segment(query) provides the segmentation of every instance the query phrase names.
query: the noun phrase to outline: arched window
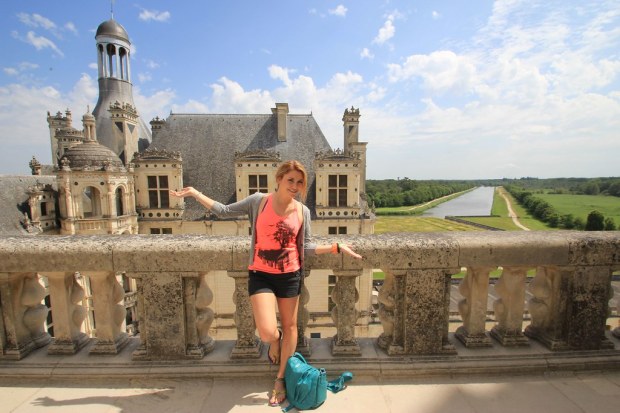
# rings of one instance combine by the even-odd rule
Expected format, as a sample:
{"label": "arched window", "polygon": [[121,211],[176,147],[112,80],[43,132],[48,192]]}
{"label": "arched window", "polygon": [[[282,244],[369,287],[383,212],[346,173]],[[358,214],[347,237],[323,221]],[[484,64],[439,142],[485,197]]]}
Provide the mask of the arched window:
{"label": "arched window", "polygon": [[124,48],[120,48],[119,50],[120,68],[120,78],[124,80],[129,81],[129,55],[126,49]]}
{"label": "arched window", "polygon": [[105,54],[103,45],[99,44],[98,47],[98,73],[100,78],[102,77],[106,77],[106,65]]}
{"label": "arched window", "polygon": [[125,215],[123,205],[123,191],[121,187],[117,188],[115,193],[116,203],[116,215],[119,216]]}
{"label": "arched window", "polygon": [[116,72],[118,72],[116,68],[117,62],[116,48],[114,45],[110,44],[107,47],[108,69],[108,76],[111,77],[117,77],[118,73]]}
{"label": "arched window", "polygon": [[94,187],[90,186],[85,188],[82,194],[82,207],[83,213],[84,218],[98,217],[101,216],[101,208],[100,193],[98,189]]}

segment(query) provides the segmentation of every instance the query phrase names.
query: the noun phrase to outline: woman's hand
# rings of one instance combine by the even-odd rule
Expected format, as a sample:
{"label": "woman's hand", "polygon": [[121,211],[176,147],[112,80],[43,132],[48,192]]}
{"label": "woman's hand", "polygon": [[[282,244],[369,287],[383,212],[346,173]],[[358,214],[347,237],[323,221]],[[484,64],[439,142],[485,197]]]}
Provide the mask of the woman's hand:
{"label": "woman's hand", "polygon": [[351,256],[355,258],[360,259],[362,258],[362,256],[358,254],[351,249],[349,245],[345,244],[338,244],[340,251]]}
{"label": "woman's hand", "polygon": [[178,197],[186,197],[190,196],[195,198],[198,192],[192,187],[185,187],[178,191],[169,190],[170,195]]}

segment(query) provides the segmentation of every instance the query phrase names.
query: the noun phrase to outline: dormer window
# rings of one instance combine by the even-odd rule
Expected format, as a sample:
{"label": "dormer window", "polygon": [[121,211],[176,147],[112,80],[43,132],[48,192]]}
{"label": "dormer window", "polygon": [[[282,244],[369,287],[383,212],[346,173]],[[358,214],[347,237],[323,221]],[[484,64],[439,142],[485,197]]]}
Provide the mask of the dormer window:
{"label": "dormer window", "polygon": [[149,208],[169,208],[169,193],[168,176],[164,175],[160,176],[147,176],[148,183],[149,201]]}
{"label": "dormer window", "polygon": [[268,176],[265,174],[249,174],[248,177],[248,195],[251,195],[257,192],[268,193]]}
{"label": "dormer window", "polygon": [[347,187],[348,175],[328,175],[328,202],[330,207],[345,207],[348,205],[347,200]]}

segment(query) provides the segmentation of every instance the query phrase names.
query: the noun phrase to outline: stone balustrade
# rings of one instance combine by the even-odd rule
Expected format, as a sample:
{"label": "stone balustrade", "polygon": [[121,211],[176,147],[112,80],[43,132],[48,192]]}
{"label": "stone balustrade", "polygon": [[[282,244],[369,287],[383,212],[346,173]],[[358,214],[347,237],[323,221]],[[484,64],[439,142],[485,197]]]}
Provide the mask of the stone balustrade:
{"label": "stone balustrade", "polygon": [[[469,350],[495,345],[526,347],[536,340],[552,351],[599,351],[615,347],[606,334],[606,321],[610,312],[609,301],[612,296],[612,272],[620,270],[620,232],[547,232],[421,233],[347,236],[345,241],[364,257],[361,261],[343,255],[308,256],[305,269],[330,269],[337,280],[332,296],[335,305],[331,315],[337,332],[330,344],[333,357],[360,357],[362,353],[354,327],[358,318],[356,279],[365,268],[380,269],[387,275],[379,295],[379,316],[383,331],[375,343],[388,357],[417,356],[455,356],[457,352],[454,340],[458,340]],[[121,273],[136,280],[140,344],[133,353],[134,360],[206,359],[218,343],[208,334],[215,315],[210,307],[215,296],[205,274],[223,270],[234,279],[235,325],[238,337],[229,356],[231,360],[259,358],[262,351],[251,315],[247,289],[247,269],[249,241],[246,237],[212,237],[197,235],[128,235],[120,236],[68,236],[0,237],[0,359],[19,359],[46,345],[48,354],[75,354],[93,339],[92,354],[117,354],[129,341],[122,327],[125,315],[124,292],[115,275]],[[90,277],[97,337],[86,337],[81,326],[87,314],[81,304],[85,292],[76,280],[75,273]],[[457,306],[463,322],[454,335],[448,334],[452,276],[464,268],[468,269],[458,288],[462,298]],[[312,292],[303,287],[299,313],[299,350],[309,355],[312,350],[306,331],[309,316],[306,305]],[[496,324],[487,332],[487,304],[490,272],[499,268],[502,272],[494,287],[498,299],[493,303]],[[53,338],[43,329],[49,308],[41,303],[46,293],[41,277],[46,277],[53,315]],[[531,315],[530,324],[524,329],[524,309]],[[316,237],[318,243],[329,243],[332,238]],[[526,288],[533,297],[526,303]],[[528,284],[528,271],[535,276]]]}

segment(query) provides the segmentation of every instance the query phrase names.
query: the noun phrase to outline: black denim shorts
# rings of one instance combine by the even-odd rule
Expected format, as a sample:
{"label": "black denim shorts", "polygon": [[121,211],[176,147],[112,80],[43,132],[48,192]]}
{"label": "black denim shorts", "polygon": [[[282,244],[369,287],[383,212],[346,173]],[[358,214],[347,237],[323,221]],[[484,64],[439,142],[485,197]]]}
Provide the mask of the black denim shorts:
{"label": "black denim shorts", "polygon": [[301,270],[289,273],[275,274],[252,270],[249,270],[249,276],[248,285],[249,295],[253,295],[259,293],[272,293],[279,298],[292,298],[298,296],[301,291]]}

